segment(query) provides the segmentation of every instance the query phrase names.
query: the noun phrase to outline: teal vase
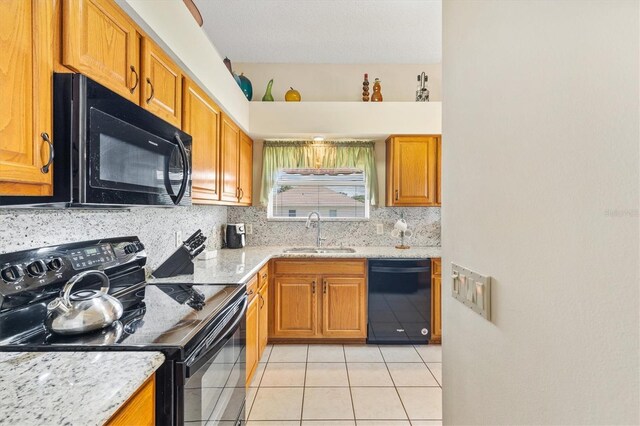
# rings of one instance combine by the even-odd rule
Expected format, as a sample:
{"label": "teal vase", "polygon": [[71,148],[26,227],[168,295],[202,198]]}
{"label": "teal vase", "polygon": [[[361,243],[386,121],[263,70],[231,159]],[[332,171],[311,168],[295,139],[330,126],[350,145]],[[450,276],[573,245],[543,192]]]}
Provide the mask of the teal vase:
{"label": "teal vase", "polygon": [[241,73],[239,77],[240,83],[240,87],[244,93],[247,99],[250,101],[252,100],[253,90],[251,81],[245,76]]}
{"label": "teal vase", "polygon": [[264,95],[262,98],[262,101],[268,101],[272,102],[275,100],[274,99],[271,92],[273,84],[273,79],[271,79],[268,83],[265,94]]}

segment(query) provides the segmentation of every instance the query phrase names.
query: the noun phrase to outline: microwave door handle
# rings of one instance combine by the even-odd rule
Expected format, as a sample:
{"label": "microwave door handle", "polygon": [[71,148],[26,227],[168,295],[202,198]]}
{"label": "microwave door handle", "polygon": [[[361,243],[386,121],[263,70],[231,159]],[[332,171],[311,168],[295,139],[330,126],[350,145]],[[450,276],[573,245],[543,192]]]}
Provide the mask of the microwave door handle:
{"label": "microwave door handle", "polygon": [[178,148],[179,148],[182,159],[183,167],[183,173],[182,184],[178,193],[175,197],[172,197],[175,205],[178,205],[181,201],[186,191],[189,179],[190,173],[190,166],[188,160],[188,154],[184,145],[177,131],[174,136],[178,144]]}

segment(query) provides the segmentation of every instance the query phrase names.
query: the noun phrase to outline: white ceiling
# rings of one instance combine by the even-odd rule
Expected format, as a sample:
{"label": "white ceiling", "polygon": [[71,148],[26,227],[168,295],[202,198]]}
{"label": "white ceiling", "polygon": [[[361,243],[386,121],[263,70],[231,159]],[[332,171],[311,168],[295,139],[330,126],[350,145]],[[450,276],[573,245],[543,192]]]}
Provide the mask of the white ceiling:
{"label": "white ceiling", "polygon": [[222,56],[227,56],[234,62],[265,63],[333,63],[337,64],[380,63],[424,64],[441,62],[441,19],[442,11],[441,0],[194,0],[204,19],[203,28]]}

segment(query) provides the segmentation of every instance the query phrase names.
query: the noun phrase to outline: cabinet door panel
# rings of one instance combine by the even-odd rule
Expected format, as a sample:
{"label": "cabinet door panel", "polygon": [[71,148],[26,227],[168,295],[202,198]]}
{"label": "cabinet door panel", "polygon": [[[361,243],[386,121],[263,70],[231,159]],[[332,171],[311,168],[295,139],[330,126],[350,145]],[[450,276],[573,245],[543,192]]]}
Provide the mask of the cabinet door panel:
{"label": "cabinet door panel", "polygon": [[243,132],[241,132],[240,141],[239,172],[239,185],[240,191],[239,198],[239,202],[244,205],[251,205],[252,201],[252,184],[253,170],[252,166],[253,162],[253,141]]}
{"label": "cabinet door panel", "polygon": [[63,64],[87,76],[134,102],[139,103],[140,89],[139,37],[133,22],[127,16],[114,2],[107,0],[64,0],[63,6],[62,53]]}
{"label": "cabinet door panel", "polygon": [[316,335],[317,331],[317,290],[318,282],[316,276],[276,276],[274,283],[275,296],[274,323],[274,337],[312,337]]}
{"label": "cabinet door panel", "polygon": [[442,334],[441,325],[442,318],[441,307],[442,294],[441,291],[441,258],[432,258],[432,279],[431,310],[431,336],[430,343],[440,343]]}
{"label": "cabinet door panel", "polygon": [[49,159],[49,147],[40,134],[46,132],[52,139],[52,85],[53,59],[52,43],[53,27],[53,3],[43,1],[2,1],[0,5],[0,49],[3,53],[0,57],[0,91],[3,95],[3,100],[0,104],[0,195],[52,195],[52,168],[46,173],[42,173],[41,168]]}
{"label": "cabinet door panel", "polygon": [[263,285],[259,292],[259,297],[258,304],[259,302],[258,341],[258,360],[260,360],[268,342],[268,292],[268,285]]}
{"label": "cabinet door panel", "polygon": [[258,355],[259,350],[258,341],[259,314],[258,309],[258,299],[256,298],[248,305],[246,316],[246,383],[249,385],[258,363],[259,356]]}
{"label": "cabinet door panel", "polygon": [[341,337],[366,338],[366,295],[365,282],[364,278],[352,278],[324,276],[323,281],[322,294],[323,320],[322,335],[325,337]]}
{"label": "cabinet door panel", "polygon": [[440,140],[440,136],[395,136],[387,139],[387,188],[386,201],[388,206],[438,206],[438,145]]}
{"label": "cabinet door panel", "polygon": [[220,145],[219,141],[220,109],[199,87],[189,80],[185,79],[183,94],[183,130],[193,137],[192,148],[192,196],[194,204],[219,200],[219,157]]}
{"label": "cabinet door panel", "polygon": [[221,192],[220,190],[221,200],[235,203],[238,202],[239,176],[239,168],[240,130],[230,118],[226,114],[222,114],[221,133],[221,141],[222,145],[221,154]]}
{"label": "cabinet door panel", "polygon": [[163,52],[161,48],[147,38],[143,38],[143,66],[142,79],[144,98],[141,103],[144,108],[178,127],[181,125],[181,111],[182,107],[181,103],[182,91],[182,73],[179,67]]}

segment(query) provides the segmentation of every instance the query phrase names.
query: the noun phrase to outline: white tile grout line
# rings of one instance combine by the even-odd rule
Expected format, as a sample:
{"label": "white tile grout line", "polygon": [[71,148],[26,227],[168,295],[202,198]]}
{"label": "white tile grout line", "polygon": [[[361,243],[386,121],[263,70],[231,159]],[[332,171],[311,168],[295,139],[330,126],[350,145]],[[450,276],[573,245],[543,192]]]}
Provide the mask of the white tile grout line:
{"label": "white tile grout line", "polygon": [[305,371],[303,383],[303,390],[301,407],[300,412],[300,420],[299,422],[300,426],[302,425],[304,410],[306,387],[307,367],[308,363],[310,346],[311,345],[307,344],[306,352],[305,367]]}
{"label": "white tile grout line", "polygon": [[[384,357],[384,355],[379,346],[379,349],[385,362],[385,366],[387,370],[392,382],[394,385],[394,389],[400,401],[404,411],[406,415],[406,419],[410,422],[410,418],[408,414],[408,412],[402,399],[400,394],[399,393],[398,388],[388,366],[388,363]],[[417,350],[415,348],[415,347],[411,346],[414,350],[417,354]],[[420,359],[422,359],[421,356]],[[419,353],[418,354],[420,357]]]}
{"label": "white tile grout line", "polygon": [[346,371],[349,390],[350,398],[351,400],[354,422],[357,426],[357,421],[355,411],[355,405],[353,399],[352,391],[352,387],[350,381],[348,363],[346,359],[346,351],[344,345],[342,345],[343,353],[345,360],[345,371]]}

